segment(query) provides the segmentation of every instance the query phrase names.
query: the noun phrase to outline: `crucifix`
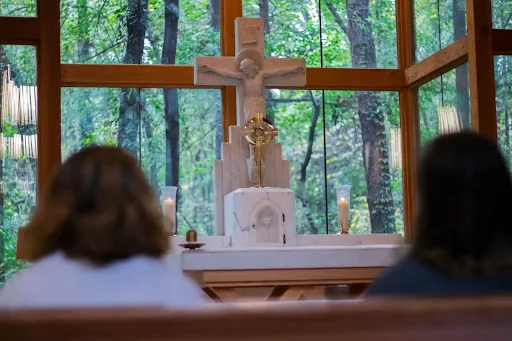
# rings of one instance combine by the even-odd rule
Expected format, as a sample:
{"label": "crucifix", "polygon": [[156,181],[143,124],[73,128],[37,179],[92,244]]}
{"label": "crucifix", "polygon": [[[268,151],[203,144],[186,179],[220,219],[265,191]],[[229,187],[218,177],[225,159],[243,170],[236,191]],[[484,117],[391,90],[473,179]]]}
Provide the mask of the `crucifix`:
{"label": "crucifix", "polygon": [[[237,18],[235,22],[235,29],[236,57],[197,57],[195,65],[195,85],[230,86],[237,86],[237,124],[241,129],[252,119],[259,115],[266,116],[265,87],[301,86],[305,85],[306,77],[305,60],[289,58],[270,58],[264,57],[264,39],[263,18]],[[250,148],[250,157],[247,161],[250,183],[257,183],[257,172],[258,166],[254,158],[254,148]]]}

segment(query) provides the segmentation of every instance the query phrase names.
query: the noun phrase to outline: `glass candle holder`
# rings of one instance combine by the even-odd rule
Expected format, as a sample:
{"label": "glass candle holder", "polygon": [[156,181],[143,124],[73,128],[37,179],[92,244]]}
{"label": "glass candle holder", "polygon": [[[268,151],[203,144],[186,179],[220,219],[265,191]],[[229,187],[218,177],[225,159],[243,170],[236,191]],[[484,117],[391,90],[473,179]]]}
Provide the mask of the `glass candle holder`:
{"label": "glass candle holder", "polygon": [[348,234],[350,227],[350,192],[351,186],[347,185],[343,185],[336,187],[337,202],[338,214],[338,222],[339,232],[342,234]]}
{"label": "glass candle holder", "polygon": [[178,188],[174,186],[166,186],[162,188],[161,193],[162,209],[164,220],[164,226],[167,232],[171,235],[177,235],[176,214],[176,209],[177,205],[176,204],[177,190]]}

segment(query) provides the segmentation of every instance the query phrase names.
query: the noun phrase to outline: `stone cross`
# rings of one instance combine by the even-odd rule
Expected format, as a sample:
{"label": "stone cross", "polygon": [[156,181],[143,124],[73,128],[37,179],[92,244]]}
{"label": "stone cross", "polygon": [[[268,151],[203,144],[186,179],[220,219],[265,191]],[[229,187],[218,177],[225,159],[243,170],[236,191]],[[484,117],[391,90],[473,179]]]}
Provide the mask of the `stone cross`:
{"label": "stone cross", "polygon": [[[261,198],[255,198],[254,188],[248,188],[257,183],[257,167],[254,156],[255,149],[250,147],[244,136],[248,132],[244,127],[253,117],[266,117],[265,89],[273,87],[297,87],[304,86],[306,82],[305,59],[277,58],[264,58],[264,24],[262,18],[237,18],[235,22],[236,57],[197,57],[195,64],[195,84],[205,86],[237,86],[237,125],[229,126],[229,142],[222,142],[222,159],[214,162],[215,205],[216,209],[215,220],[217,235],[225,235],[225,226],[232,227],[232,217],[237,216],[232,204],[225,204],[225,200],[244,197],[242,208],[249,210],[248,203],[258,202]],[[279,199],[280,205],[288,207],[286,213],[289,217],[284,224],[294,229],[294,197],[290,187],[290,162],[282,158],[282,145],[272,141],[265,147],[263,162],[259,161],[263,172],[263,185],[271,188],[259,189],[267,200],[270,192],[288,195]],[[244,219],[249,218],[242,214]]]}
{"label": "stone cross", "polygon": [[195,84],[206,86],[232,85],[237,87],[237,126],[242,127],[259,112],[266,116],[265,93],[265,87],[302,86],[306,84],[305,59],[279,58],[264,58],[264,24],[262,18],[237,18],[235,22],[236,57],[197,57],[195,65]]}

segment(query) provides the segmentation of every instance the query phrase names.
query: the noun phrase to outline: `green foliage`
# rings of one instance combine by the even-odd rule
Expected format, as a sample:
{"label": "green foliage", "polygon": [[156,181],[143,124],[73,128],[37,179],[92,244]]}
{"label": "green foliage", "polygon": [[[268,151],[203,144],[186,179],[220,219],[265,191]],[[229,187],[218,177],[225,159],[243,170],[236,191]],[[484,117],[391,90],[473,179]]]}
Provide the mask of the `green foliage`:
{"label": "green foliage", "polygon": [[500,29],[512,29],[512,0],[491,0],[493,11],[493,27]]}
{"label": "green foliage", "polygon": [[[421,144],[423,145],[430,140],[436,137],[440,133],[439,120],[439,112],[441,107],[456,109],[461,120],[465,119],[470,121],[470,111],[464,112],[457,110],[459,97],[458,99],[456,84],[456,69],[448,72],[434,80],[424,85],[419,88],[419,120]],[[458,68],[463,71],[466,81],[469,76],[467,72],[467,64]],[[467,104],[469,109],[469,102]]]}
{"label": "green foliage", "polygon": [[441,49],[447,46],[459,38],[454,36],[454,26],[459,19],[464,35],[466,30],[466,0],[422,0],[420,1],[414,1],[415,11],[416,45],[416,56],[417,60],[421,60],[431,55]]}
{"label": "green foliage", "polygon": [[36,0],[0,0],[0,16],[36,16]]}
{"label": "green foliage", "polygon": [[512,93],[512,57],[508,56],[495,56],[496,95],[498,135],[498,139],[503,153],[509,164],[509,168],[512,164],[512,146],[510,137],[512,132],[511,123]]}
{"label": "green foliage", "polygon": [[[36,201],[36,183],[37,167],[36,160],[25,157],[14,159],[9,156],[5,155],[0,162],[0,173],[1,181],[0,203],[3,207],[0,216],[0,286],[16,272],[25,267],[27,263],[16,260],[16,244],[18,228],[25,225]],[[34,47],[28,46],[0,46],[0,70],[5,70],[10,66],[11,74],[17,86],[32,86],[36,84],[36,51]],[[1,125],[3,137],[11,137],[18,134],[32,134],[36,131],[34,125],[20,125],[16,122],[12,122],[5,119],[10,114],[6,112]],[[22,10],[21,2],[12,2],[18,9]],[[1,2],[0,7],[3,11]]]}
{"label": "green foliage", "polygon": [[[385,158],[379,159],[378,166],[383,177],[383,185],[391,187],[393,206],[386,205],[388,192],[382,191],[375,197],[375,209],[370,212],[358,98],[362,93],[351,91],[302,91],[268,90],[268,116],[273,117],[280,134],[284,157],[291,160],[292,187],[297,197],[297,225],[299,233],[318,233],[337,232],[335,186],[342,184],[351,184],[351,233],[370,233],[372,215],[379,209],[395,220],[396,231],[403,232],[402,170]],[[203,234],[214,234],[213,163],[220,155],[222,109],[220,90],[185,89],[178,91],[179,123],[179,179],[181,190],[178,215],[180,234],[191,227]],[[293,1],[277,0],[268,2],[269,31],[266,35],[266,54],[278,57],[305,57],[308,67],[351,67],[354,63],[347,31],[347,0],[321,0],[321,15],[316,0]],[[123,63],[127,42],[127,0],[61,0],[61,62],[66,63],[95,63],[118,64]],[[118,145],[118,138],[121,89],[111,88],[63,88],[62,93],[62,154],[64,159],[82,147],[93,144]],[[3,160],[3,214],[1,234],[3,280],[26,264],[15,261],[16,230],[26,223],[35,201],[36,162],[30,159],[14,160]],[[137,138],[131,142],[144,170],[156,190],[165,185],[166,169],[165,103],[162,89],[132,89],[140,103],[139,120],[135,125]],[[438,1],[416,0],[415,5],[417,59],[421,60],[457,39],[456,27],[465,29],[465,0]],[[190,64],[197,55],[220,55],[220,32],[213,24],[217,21],[210,0],[180,0],[179,17],[176,64]],[[421,143],[439,134],[439,106],[452,106],[469,121],[469,112],[464,90],[464,73],[453,71],[421,87],[419,95]],[[396,0],[369,0],[369,16],[376,53],[376,66],[382,68],[397,68],[396,17]],[[379,98],[365,119],[384,127],[384,137],[375,148],[387,155],[391,149],[390,135],[401,126],[397,92],[381,92],[370,98]],[[148,20],[142,62],[148,64],[161,64],[165,24],[163,0],[148,0]],[[498,85],[498,123],[502,147],[510,159],[510,124],[509,120],[511,63],[510,57],[498,57],[496,61]],[[12,69],[14,79],[18,85],[34,85],[36,80],[35,48],[4,46],[8,63]],[[0,0],[0,15],[35,15],[35,0]],[[510,28],[511,0],[493,0],[495,27]],[[243,0],[244,16],[260,16],[259,0]],[[18,134],[22,128],[11,122],[2,122],[3,136]],[[395,227],[387,226],[391,232]]]}
{"label": "green foliage", "polygon": [[[87,0],[87,17],[81,18],[77,9],[76,0],[61,0],[61,59],[63,63],[93,63],[116,64],[122,64],[127,40],[126,20],[127,0]],[[190,0],[179,2],[179,19],[176,64],[191,64],[196,56],[203,55],[220,55],[220,33],[215,31],[210,24],[210,15],[208,7],[209,0]],[[149,0],[148,9],[148,24],[143,57],[143,64],[160,64],[165,25],[164,6],[164,0]],[[85,32],[89,50],[87,56],[81,55],[80,44],[77,44],[77,38],[80,32]]]}
{"label": "green foliage", "polygon": [[[326,6],[325,1],[322,2],[322,52],[320,48],[320,14],[317,0],[293,1],[269,1],[269,11],[270,33],[266,33],[266,54],[278,57],[296,57],[305,58],[308,67],[320,67],[323,62],[323,67],[351,67],[350,41],[347,36],[336,22],[333,15]],[[372,24],[376,46],[378,67],[385,68],[397,68],[396,20],[394,0],[370,0],[370,20]],[[260,17],[259,0],[243,0],[244,17]],[[328,0],[335,8],[345,26],[347,22],[347,14],[344,0]]]}

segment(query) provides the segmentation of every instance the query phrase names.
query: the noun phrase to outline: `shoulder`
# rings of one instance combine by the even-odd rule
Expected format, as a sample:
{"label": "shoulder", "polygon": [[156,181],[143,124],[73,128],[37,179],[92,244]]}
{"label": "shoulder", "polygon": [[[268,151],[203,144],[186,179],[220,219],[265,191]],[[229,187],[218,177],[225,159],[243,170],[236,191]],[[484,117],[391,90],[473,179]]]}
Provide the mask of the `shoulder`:
{"label": "shoulder", "polygon": [[148,257],[135,257],[114,263],[104,267],[94,267],[82,262],[61,257],[51,257],[35,264],[12,280],[0,292],[0,307],[7,308],[13,308],[53,306],[134,306],[155,305],[173,307],[187,307],[207,302],[206,296],[202,294],[202,290],[189,279],[183,276],[179,269],[173,270],[160,259]]}
{"label": "shoulder", "polygon": [[427,284],[436,278],[435,274],[418,260],[415,256],[409,254],[401,260],[395,265],[383,271],[383,273],[373,282],[365,293],[366,296],[384,296],[391,295],[396,296],[412,294],[416,293],[418,285],[429,285]]}
{"label": "shoulder", "polygon": [[175,307],[178,306],[191,306],[208,302],[207,297],[199,286],[189,278],[182,273],[181,269],[173,268],[160,259],[145,257],[138,257],[128,262],[132,264],[126,264],[129,273],[136,274],[135,282],[140,282],[136,286],[136,290],[145,287],[149,290],[153,290],[158,299],[162,305]]}
{"label": "shoulder", "polygon": [[12,305],[17,306],[29,305],[36,300],[36,296],[44,296],[47,290],[53,288],[53,282],[63,280],[63,274],[69,271],[70,267],[69,263],[62,254],[58,253],[48,256],[36,262],[10,279],[0,291],[0,307],[8,307]]}

